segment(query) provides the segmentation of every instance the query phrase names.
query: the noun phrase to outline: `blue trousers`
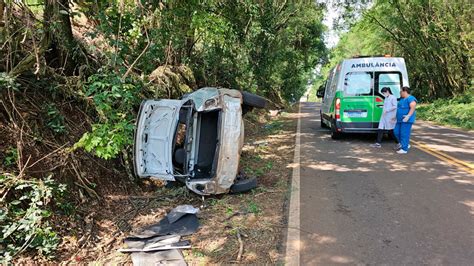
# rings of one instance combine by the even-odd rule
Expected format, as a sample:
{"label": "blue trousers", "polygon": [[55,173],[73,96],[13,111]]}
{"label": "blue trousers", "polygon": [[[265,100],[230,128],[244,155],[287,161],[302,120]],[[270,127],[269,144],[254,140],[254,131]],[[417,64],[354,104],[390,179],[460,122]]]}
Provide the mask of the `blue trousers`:
{"label": "blue trousers", "polygon": [[408,151],[408,147],[410,140],[411,131],[413,123],[397,122],[397,123],[394,129],[394,134],[395,136],[398,140],[403,150]]}

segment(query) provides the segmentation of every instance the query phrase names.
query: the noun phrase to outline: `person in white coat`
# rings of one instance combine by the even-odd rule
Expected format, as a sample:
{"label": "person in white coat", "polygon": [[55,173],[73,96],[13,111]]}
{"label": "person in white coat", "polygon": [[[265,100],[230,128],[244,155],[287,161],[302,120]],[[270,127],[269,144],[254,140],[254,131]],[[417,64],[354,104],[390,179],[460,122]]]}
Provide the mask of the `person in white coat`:
{"label": "person in white coat", "polygon": [[382,95],[385,97],[383,108],[383,112],[379,123],[377,135],[377,139],[375,144],[371,144],[371,148],[372,147],[380,148],[384,132],[388,132],[390,137],[395,140],[396,144],[398,144],[398,141],[394,134],[393,130],[397,122],[396,118],[397,108],[397,99],[392,93],[390,87],[383,87],[381,90]]}

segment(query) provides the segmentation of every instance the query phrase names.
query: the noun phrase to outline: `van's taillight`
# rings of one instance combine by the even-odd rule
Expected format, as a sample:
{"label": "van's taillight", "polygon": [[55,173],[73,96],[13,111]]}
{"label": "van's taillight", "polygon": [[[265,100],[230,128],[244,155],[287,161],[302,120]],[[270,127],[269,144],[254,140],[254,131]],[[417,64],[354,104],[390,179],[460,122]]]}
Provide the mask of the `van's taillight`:
{"label": "van's taillight", "polygon": [[340,118],[340,99],[338,98],[336,98],[335,105],[335,114],[336,120],[338,120],[339,122]]}
{"label": "van's taillight", "polygon": [[383,102],[383,99],[379,98],[381,97],[376,97],[375,100],[377,102],[381,102],[379,103]]}

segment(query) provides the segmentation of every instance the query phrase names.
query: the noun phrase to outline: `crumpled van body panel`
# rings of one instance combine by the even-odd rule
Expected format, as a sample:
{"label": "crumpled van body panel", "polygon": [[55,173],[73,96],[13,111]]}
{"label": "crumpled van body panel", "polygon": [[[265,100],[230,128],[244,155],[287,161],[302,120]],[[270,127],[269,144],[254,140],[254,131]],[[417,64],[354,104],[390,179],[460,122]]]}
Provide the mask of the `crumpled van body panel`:
{"label": "crumpled van body panel", "polygon": [[[238,174],[240,157],[244,136],[244,129],[242,115],[242,93],[236,90],[212,88],[208,87],[196,91],[184,97],[180,100],[145,100],[142,104],[137,121],[137,127],[135,135],[134,162],[136,174],[141,177],[150,177],[170,181],[183,180],[188,188],[197,194],[204,195],[218,194],[228,192]],[[193,106],[192,117],[185,122],[185,118],[180,118],[180,112],[187,106]],[[177,144],[180,126],[186,130],[184,143]],[[180,161],[178,156],[186,157]],[[182,163],[187,165],[178,165]]]}

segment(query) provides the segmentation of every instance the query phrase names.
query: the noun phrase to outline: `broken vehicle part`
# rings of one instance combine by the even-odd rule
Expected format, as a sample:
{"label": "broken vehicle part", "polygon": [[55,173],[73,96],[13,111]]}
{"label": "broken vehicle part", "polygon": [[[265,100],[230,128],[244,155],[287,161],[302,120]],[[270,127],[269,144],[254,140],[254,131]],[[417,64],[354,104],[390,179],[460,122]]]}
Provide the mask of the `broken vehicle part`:
{"label": "broken vehicle part", "polygon": [[174,249],[183,249],[191,247],[190,242],[186,240],[184,241],[180,241],[180,235],[168,235],[166,236],[161,236],[144,239],[137,239],[131,240],[129,239],[124,241],[125,247],[118,250],[120,252],[128,253],[129,252],[144,252],[165,250]]}
{"label": "broken vehicle part", "polygon": [[[198,219],[196,215],[200,210],[190,205],[179,205],[173,209],[162,219],[157,223],[144,228],[139,232],[128,237],[123,241],[143,241],[139,239],[149,238],[158,236],[175,235],[182,236],[189,235],[193,233],[198,229],[199,225]],[[155,241],[159,241],[167,239],[167,236],[162,238],[154,238]]]}
{"label": "broken vehicle part", "polygon": [[198,229],[199,223],[196,215],[199,209],[189,205],[179,205],[171,211],[157,223],[146,227],[139,232],[124,239],[124,247],[118,251],[131,254],[132,260],[134,265],[159,265],[164,264],[183,265],[187,265],[182,254],[179,249],[191,248],[189,240],[181,240],[181,236],[192,234]]}
{"label": "broken vehicle part", "polygon": [[182,254],[180,250],[173,249],[169,250],[154,252],[136,252],[132,253],[131,257],[132,259],[133,265],[139,266],[158,265],[168,265],[185,266],[187,265]]}
{"label": "broken vehicle part", "polygon": [[157,223],[146,227],[138,233],[134,234],[130,236],[125,239],[126,241],[130,240],[134,240],[154,237],[155,236],[174,235],[178,235],[183,236],[190,235],[197,231],[199,227],[199,222],[197,216],[194,214],[186,214],[173,223],[169,223],[169,221],[167,217],[164,218]]}
{"label": "broken vehicle part", "polygon": [[170,224],[173,223],[178,220],[183,216],[187,214],[196,214],[199,212],[199,208],[196,208],[190,205],[180,205],[169,212],[167,216],[166,216]]}

